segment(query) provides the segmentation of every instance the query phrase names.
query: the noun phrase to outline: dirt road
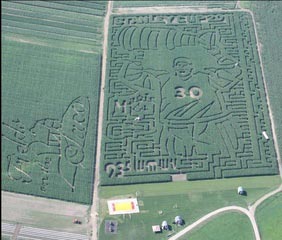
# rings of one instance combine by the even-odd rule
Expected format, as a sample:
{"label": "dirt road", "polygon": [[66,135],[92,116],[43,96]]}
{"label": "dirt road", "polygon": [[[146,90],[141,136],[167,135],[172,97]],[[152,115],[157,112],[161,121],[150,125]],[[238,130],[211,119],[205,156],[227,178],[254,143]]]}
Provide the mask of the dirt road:
{"label": "dirt road", "polygon": [[97,142],[95,173],[94,189],[93,194],[93,203],[90,216],[92,228],[92,240],[97,240],[98,238],[98,232],[99,224],[98,220],[99,220],[98,216],[99,208],[99,201],[98,190],[100,175],[99,173],[100,169],[101,146],[102,134],[103,116],[104,96],[104,92],[106,73],[107,50],[108,32],[109,24],[109,20],[112,10],[112,1],[108,2],[107,12],[105,18],[103,33],[104,32],[103,40],[104,38],[103,45],[103,56],[102,67],[101,82],[99,111]]}

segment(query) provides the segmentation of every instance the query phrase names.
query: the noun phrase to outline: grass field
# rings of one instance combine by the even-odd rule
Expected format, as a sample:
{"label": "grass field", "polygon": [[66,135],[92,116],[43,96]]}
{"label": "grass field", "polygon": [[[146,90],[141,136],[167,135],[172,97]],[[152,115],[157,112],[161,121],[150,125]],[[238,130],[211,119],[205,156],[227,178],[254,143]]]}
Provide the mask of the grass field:
{"label": "grass field", "polygon": [[2,50],[1,57],[5,60],[1,62],[2,72],[2,131],[1,142],[2,146],[1,177],[3,190],[84,203],[91,204],[92,196],[95,158],[97,117],[99,98],[101,55],[95,53],[101,53],[103,17],[105,10],[105,3],[101,3],[104,10],[100,9],[98,17],[93,8],[95,3],[88,3],[89,8],[74,6],[77,2],[69,2],[20,1],[16,2],[3,2],[2,11]]}
{"label": "grass field", "polygon": [[[232,205],[237,205],[245,208],[264,194],[270,191],[280,185],[281,181],[278,176],[271,176],[267,177],[258,177],[202,181],[192,182],[181,182],[135,185],[101,187],[99,195],[100,197],[100,218],[99,239],[126,239],[132,236],[137,240],[146,239],[166,239],[167,235],[182,229],[184,227],[176,227],[172,222],[176,215],[180,215],[184,218],[186,226],[192,223],[206,214],[221,207]],[[122,215],[109,216],[106,203],[106,199],[136,197],[136,193],[139,204],[140,214],[131,214],[131,220],[127,214],[124,219]],[[152,225],[161,224],[164,219],[172,226],[173,230],[169,232],[165,232],[161,234],[153,234],[151,227]],[[118,220],[118,229],[117,234],[106,234],[104,230],[104,220]],[[247,191],[247,196],[243,197],[237,194],[237,188],[239,185],[244,186]],[[160,210],[163,214],[158,214]]]}
{"label": "grass field", "polygon": [[262,239],[276,240],[280,240],[282,235],[282,227],[281,229],[282,221],[282,193],[279,193],[274,196],[268,199],[259,206],[256,212],[256,218],[259,226],[260,232]]}
{"label": "grass field", "polygon": [[[112,16],[111,21],[108,55],[107,76],[105,91],[105,110],[102,141],[101,184],[105,185],[150,182],[162,182],[171,180],[171,175],[187,174],[187,180],[278,174],[276,157],[262,78],[255,37],[251,16],[245,12],[226,13],[155,15],[120,15]],[[263,136],[264,131],[269,137]]]}
{"label": "grass field", "polygon": [[209,222],[204,224],[204,225],[188,234],[178,239],[181,240],[204,240],[202,239],[209,240],[224,240],[229,239],[229,240],[233,239],[240,240],[250,240],[255,239],[252,228],[252,226],[249,220],[245,215],[237,213],[227,213],[222,215],[218,216]]}

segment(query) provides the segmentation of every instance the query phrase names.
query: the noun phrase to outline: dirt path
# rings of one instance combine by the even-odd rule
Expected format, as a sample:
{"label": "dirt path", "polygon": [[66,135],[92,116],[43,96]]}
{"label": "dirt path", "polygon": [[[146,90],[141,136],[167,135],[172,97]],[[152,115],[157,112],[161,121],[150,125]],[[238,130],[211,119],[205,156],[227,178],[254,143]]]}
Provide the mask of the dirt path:
{"label": "dirt path", "polygon": [[92,205],[90,217],[91,217],[92,233],[92,240],[96,240],[98,239],[99,221],[98,223],[99,218],[98,216],[99,208],[99,204],[98,189],[100,176],[99,172],[100,168],[101,146],[103,121],[103,116],[104,96],[104,92],[106,73],[107,50],[108,33],[109,23],[109,19],[111,14],[112,8],[112,1],[108,1],[107,13],[106,13],[103,32],[104,32],[103,51],[102,67],[101,82],[99,108],[98,128],[97,139],[96,165],[95,166],[95,176],[93,196],[93,205]]}
{"label": "dirt path", "polygon": [[261,240],[257,224],[255,218],[255,211],[258,206],[265,200],[279,192],[282,192],[282,185],[280,185],[277,189],[267,194],[266,194],[255,202],[248,210],[244,208],[236,206],[230,206],[218,209],[204,216],[178,233],[169,239],[170,240],[175,240],[179,238],[185,234],[191,231],[197,227],[201,224],[220,214],[224,212],[231,211],[238,211],[244,214],[248,217],[251,222],[255,236],[255,240]]}
{"label": "dirt path", "polygon": [[16,240],[18,237],[19,231],[20,233],[21,224],[17,224],[15,230],[15,231],[11,239],[12,240]]}
{"label": "dirt path", "polygon": [[266,194],[259,199],[251,206],[249,208],[250,213],[254,216],[255,216],[255,212],[257,207],[264,201],[274,195],[280,192],[282,192],[282,183],[277,189],[267,194]]}
{"label": "dirt path", "polygon": [[175,235],[172,237],[168,239],[171,240],[175,240],[187,233],[191,231],[197,227],[201,224],[211,219],[211,218],[224,212],[231,211],[238,211],[243,213],[248,216],[251,222],[255,236],[255,240],[261,240],[257,224],[255,218],[255,211],[258,206],[264,201],[279,192],[282,192],[282,185],[280,185],[277,189],[271,192],[266,194],[256,201],[248,210],[244,208],[236,206],[230,206],[218,209],[204,216]]}
{"label": "dirt path", "polygon": [[224,212],[230,211],[235,212],[233,211],[238,211],[246,215],[247,215],[250,220],[253,227],[254,232],[256,240],[260,240],[260,237],[257,225],[255,219],[247,209],[241,207],[235,206],[229,206],[227,207],[221,208],[214,211],[206,215],[187,227],[169,239],[170,240],[175,240],[194,229],[195,228],[201,224],[205,222],[215,216]]}

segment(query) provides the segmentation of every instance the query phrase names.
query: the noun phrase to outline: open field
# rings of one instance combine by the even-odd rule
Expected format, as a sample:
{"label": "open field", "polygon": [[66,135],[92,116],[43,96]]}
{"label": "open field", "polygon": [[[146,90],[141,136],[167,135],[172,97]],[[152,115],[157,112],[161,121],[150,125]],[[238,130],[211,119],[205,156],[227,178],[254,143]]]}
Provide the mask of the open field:
{"label": "open field", "polygon": [[[87,234],[85,233],[89,232],[88,226],[89,214],[89,206],[73,203],[56,200],[24,195],[20,194],[16,194],[2,191],[1,197],[2,209],[1,217],[2,221],[14,223],[18,223],[34,227],[42,228],[46,228],[54,230],[63,231],[74,233]],[[72,222],[74,218],[78,218],[82,221],[82,225],[74,225]]]}
{"label": "open field", "polygon": [[249,240],[255,239],[253,233],[251,224],[249,220],[245,215],[238,213],[226,213],[217,217],[190,233],[178,239],[181,240],[188,240],[186,239],[193,240],[225,240],[229,239],[244,240],[248,239]]}
{"label": "open field", "polygon": [[[235,205],[247,208],[252,203],[266,193],[274,189],[282,183],[278,176],[270,176],[268,177],[261,177],[241,178],[187,182],[181,182],[135,185],[113,186],[101,187],[99,195],[100,197],[100,211],[99,215],[100,221],[99,239],[125,239],[131,236],[135,236],[134,239],[166,239],[167,235],[182,230],[184,227],[176,227],[172,222],[176,215],[180,215],[184,218],[186,226],[192,223],[206,214],[212,211],[225,206]],[[127,214],[124,219],[122,215],[110,216],[109,217],[106,200],[133,197],[137,197],[139,203],[140,213],[131,215],[131,220]],[[166,232],[159,234],[154,234],[151,229],[152,225],[160,224],[165,219],[172,227],[174,231]],[[114,220],[118,221],[118,227],[117,234],[105,234],[104,227],[105,220]],[[247,191],[247,196],[239,196],[236,189],[239,185],[244,186]],[[161,215],[158,211],[162,211]]]}
{"label": "open field", "polygon": [[[102,42],[101,28],[103,24],[103,15],[105,11],[99,10],[99,16],[95,15],[95,11],[90,6],[95,6],[89,2],[89,9],[73,5],[79,2],[68,2],[21,1],[17,2],[3,2],[2,11],[2,59],[6,59],[2,63],[2,142],[2,159],[1,163],[2,171],[2,190],[17,192],[90,204],[92,200],[96,142],[96,132],[99,97],[101,55],[95,54],[101,52]],[[76,15],[78,21],[73,21]],[[105,2],[101,6],[105,9]],[[88,39],[92,40],[89,42],[83,41]],[[96,24],[95,20],[100,19]]]}
{"label": "open field", "polygon": [[105,90],[105,110],[103,130],[101,169],[101,185],[171,181],[171,175],[187,174],[187,180],[278,174],[277,163],[268,111],[265,97],[259,60],[256,48],[256,41],[251,17],[247,12],[232,12],[200,14],[196,13],[167,15],[114,15],[111,19],[107,71],[107,78]]}
{"label": "open field", "polygon": [[259,206],[256,213],[256,218],[260,228],[260,231],[262,239],[280,240],[282,235],[282,228],[281,230],[282,222],[282,193],[279,193],[274,196],[268,199]]}

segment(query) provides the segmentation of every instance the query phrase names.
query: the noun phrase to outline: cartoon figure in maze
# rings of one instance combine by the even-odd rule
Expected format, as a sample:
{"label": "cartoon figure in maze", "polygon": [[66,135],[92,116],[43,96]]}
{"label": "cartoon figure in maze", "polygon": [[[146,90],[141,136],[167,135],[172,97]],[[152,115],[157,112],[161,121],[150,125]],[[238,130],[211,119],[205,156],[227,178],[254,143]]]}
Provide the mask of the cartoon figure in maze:
{"label": "cartoon figure in maze", "polygon": [[12,120],[11,123],[2,122],[2,140],[11,147],[10,153],[6,155],[7,165],[7,175],[9,179],[24,183],[31,183],[33,180],[33,176],[37,174],[38,169],[45,173],[50,171],[50,166],[56,166],[58,173],[71,190],[75,191],[75,185],[76,173],[79,167],[83,167],[82,163],[84,160],[84,147],[88,124],[90,107],[88,98],[84,97],[79,97],[74,99],[64,113],[61,120],[48,118],[37,120],[30,129],[26,129],[20,120]]}
{"label": "cartoon figure in maze", "polygon": [[[171,28],[158,29],[145,27],[134,27],[134,31],[127,26],[120,31],[117,40],[122,49],[131,54],[131,58],[124,60],[119,75],[122,82],[141,94],[146,94],[156,97],[155,120],[161,124],[156,137],[162,147],[162,155],[167,155],[173,158],[207,153],[214,154],[220,154],[224,152],[230,156],[232,151],[238,147],[237,137],[241,134],[238,126],[231,122],[232,112],[226,105],[226,98],[232,87],[237,83],[242,72],[235,59],[226,54],[223,49],[219,47],[220,43],[216,31],[201,31],[197,34],[191,34]],[[174,39],[182,39],[173,41],[168,40],[170,34],[174,34]],[[226,138],[225,129],[228,129],[229,138]]]}

